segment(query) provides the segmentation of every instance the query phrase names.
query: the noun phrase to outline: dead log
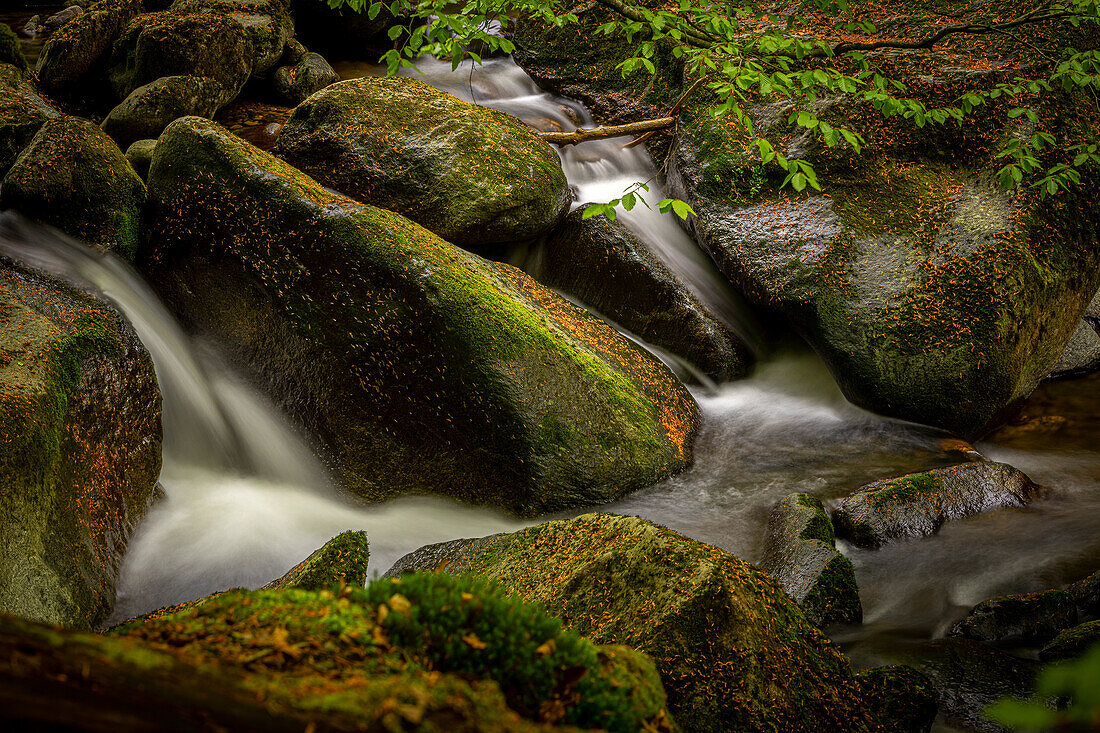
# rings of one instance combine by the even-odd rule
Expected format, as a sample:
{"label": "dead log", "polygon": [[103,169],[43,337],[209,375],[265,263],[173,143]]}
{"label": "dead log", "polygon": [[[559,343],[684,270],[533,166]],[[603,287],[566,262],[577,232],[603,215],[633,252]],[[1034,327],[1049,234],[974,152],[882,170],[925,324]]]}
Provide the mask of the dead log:
{"label": "dead log", "polygon": [[582,128],[572,132],[553,132],[539,133],[539,137],[546,142],[559,145],[570,145],[592,140],[604,139],[632,135],[637,135],[671,127],[676,121],[675,117],[670,116],[620,125],[608,126],[601,126],[593,128]]}

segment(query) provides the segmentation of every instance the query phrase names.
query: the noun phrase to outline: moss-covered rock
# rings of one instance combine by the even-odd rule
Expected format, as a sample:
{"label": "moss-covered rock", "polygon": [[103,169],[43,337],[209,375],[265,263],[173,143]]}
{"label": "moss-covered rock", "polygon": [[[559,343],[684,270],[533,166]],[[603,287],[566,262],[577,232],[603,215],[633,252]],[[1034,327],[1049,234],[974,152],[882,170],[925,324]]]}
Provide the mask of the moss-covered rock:
{"label": "moss-covered rock", "polygon": [[36,76],[38,87],[51,96],[71,100],[88,96],[90,91],[100,91],[99,78],[104,71],[113,45],[130,22],[144,11],[143,0],[101,0],[50,36],[43,48],[36,64]]}
{"label": "moss-covered rock", "polygon": [[17,209],[27,216],[51,225],[100,249],[114,251],[126,259],[132,259],[136,249],[145,195],[145,186],[114,141],[97,126],[89,121],[72,116],[48,120],[8,171],[0,185],[0,206]]}
{"label": "moss-covered rock", "polygon": [[250,75],[263,77],[276,65],[283,53],[287,42],[293,35],[293,22],[290,12],[290,0],[175,0],[169,9],[178,13],[204,13],[223,16],[240,26],[249,42]]}
{"label": "moss-covered rock", "polygon": [[813,623],[821,627],[839,623],[859,623],[862,619],[862,609],[852,562],[836,550],[833,527],[819,499],[807,494],[792,494],[780,500],[770,516],[759,568],[773,577]]}
{"label": "moss-covered rock", "polygon": [[148,171],[157,140],[153,139],[147,139],[134,141],[126,150],[125,155],[127,160],[136,173],[144,180],[147,178]]}
{"label": "moss-covered rock", "polygon": [[649,726],[669,731],[664,692],[651,659],[623,647],[597,646],[568,629],[538,606],[504,594],[484,580],[452,578],[446,575],[425,574],[375,582],[366,588],[316,592],[300,590],[230,591],[186,610],[121,626],[112,633],[145,642],[203,668],[239,669],[243,685],[289,708],[306,714],[348,716],[364,722],[379,718],[394,706],[384,704],[398,679],[411,688],[407,696],[419,701],[420,716],[447,701],[445,695],[417,693],[430,678],[463,679],[488,693],[484,703],[499,729],[510,729],[508,718],[619,731],[637,731]]}
{"label": "moss-covered rock", "polygon": [[107,75],[118,99],[124,99],[137,89],[162,77],[189,76],[213,79],[230,98],[235,97],[248,79],[252,70],[252,49],[248,35],[242,26],[226,15],[201,11],[189,12],[170,10],[140,15],[130,21],[114,46]]}
{"label": "moss-covered rock", "polygon": [[828,730],[859,731],[876,727],[862,705],[857,683],[845,657],[804,616],[774,581],[752,566],[720,550],[638,518],[591,513],[572,520],[545,523],[520,532],[423,548],[400,560],[389,573],[440,569],[454,574],[471,573],[488,576],[527,600],[537,601],[579,633],[597,642],[624,644],[644,652],[657,662],[675,720],[688,731]]}
{"label": "moss-covered rock", "polygon": [[601,216],[582,220],[582,210],[576,210],[536,248],[524,267],[537,281],[577,299],[646,341],[685,359],[715,381],[729,381],[746,375],[751,363],[751,351],[705,306],[701,304],[664,264],[625,226]]}
{"label": "moss-covered rock", "polygon": [[177,118],[188,116],[212,117],[220,107],[230,101],[233,95],[212,78],[189,76],[166,76],[137,88],[119,104],[111,110],[102,124],[103,128],[124,150],[137,140],[157,138],[168,124]]}
{"label": "moss-covered rock", "polygon": [[449,241],[467,246],[528,239],[546,232],[566,215],[571,196],[557,153],[524,124],[510,115],[463,101],[414,79],[366,77],[337,83],[321,91],[299,106],[284,126],[274,152],[323,184],[355,199],[401,213]]}
{"label": "moss-covered rock", "polygon": [[339,77],[325,58],[316,53],[308,52],[293,64],[278,67],[272,75],[271,84],[272,92],[278,102],[294,107],[300,104],[315,93],[337,82]]}
{"label": "moss-covered rock", "polygon": [[935,719],[938,710],[936,690],[927,676],[907,665],[893,665],[866,670],[856,675],[866,705],[886,730],[898,733],[928,733]]}
{"label": "moss-covered rock", "polygon": [[925,537],[935,534],[945,522],[1004,507],[1018,507],[1026,505],[1042,490],[1024,474],[1006,463],[973,462],[870,483],[838,503],[832,513],[836,534],[860,547],[875,548],[896,539]]}
{"label": "moss-covered rock", "polygon": [[308,590],[330,589],[343,584],[359,587],[365,586],[369,554],[369,546],[367,534],[361,531],[349,531],[336,536],[281,577],[270,582],[263,588],[270,589],[297,588]]}
{"label": "moss-covered rock", "polygon": [[[128,323],[102,299],[6,262],[0,270],[0,485],[5,486],[0,498],[0,610],[44,622],[89,628],[105,618],[113,607],[116,576],[130,532],[146,511],[160,468],[160,398],[152,362]],[[3,237],[16,236],[6,223]],[[33,229],[32,237],[48,236]]]}
{"label": "moss-covered rock", "polygon": [[5,174],[21,152],[30,142],[46,120],[58,117],[60,113],[53,108],[37,95],[29,84],[24,81],[19,70],[9,64],[0,64],[0,175]]}
{"label": "moss-covered rock", "polygon": [[1083,579],[1066,587],[1074,599],[1080,613],[1087,616],[1100,617],[1100,569],[1098,571]]}
{"label": "moss-covered rock", "polygon": [[1039,658],[1044,662],[1060,661],[1081,656],[1090,648],[1100,643],[1100,620],[1093,620],[1073,627],[1060,632],[1057,636],[1039,651]]}
{"label": "moss-covered rock", "polygon": [[1042,641],[1049,640],[1077,622],[1077,613],[1072,595],[1063,590],[1048,590],[1042,592],[1001,596],[987,600],[973,607],[966,616],[951,628],[949,635],[969,638],[981,641],[999,641],[1007,639],[1020,639],[1032,641]]}
{"label": "moss-covered rock", "polygon": [[334,194],[300,172],[202,119],[184,118],[170,125],[158,142],[149,175],[148,244],[140,263],[169,305],[196,329],[212,333],[325,447],[346,487],[372,500],[407,492],[436,493],[534,515],[557,508],[605,502],[657,480],[689,464],[699,410],[685,389],[664,366],[612,330],[511,267],[490,263],[447,243],[403,217]]}
{"label": "moss-covered rock", "polygon": [[12,65],[24,75],[29,71],[29,65],[23,53],[19,38],[8,23],[0,23],[0,63]]}

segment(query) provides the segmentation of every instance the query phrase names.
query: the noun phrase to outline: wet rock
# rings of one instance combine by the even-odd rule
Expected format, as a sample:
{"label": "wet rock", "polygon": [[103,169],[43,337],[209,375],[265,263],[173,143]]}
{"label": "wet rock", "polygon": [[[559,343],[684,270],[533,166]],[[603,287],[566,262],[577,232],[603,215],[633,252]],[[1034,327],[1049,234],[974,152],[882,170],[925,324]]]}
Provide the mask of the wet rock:
{"label": "wet rock", "polygon": [[357,200],[401,213],[447,240],[462,245],[482,245],[528,239],[547,232],[567,214],[571,196],[557,153],[517,119],[501,112],[469,104],[414,79],[368,77],[338,83],[319,92],[296,109],[283,128],[275,153],[327,186]]}
{"label": "wet rock", "polygon": [[759,567],[774,578],[813,623],[821,627],[843,623],[859,623],[862,619],[862,609],[852,562],[835,549],[833,527],[819,499],[807,494],[792,494],[781,500],[773,510],[770,517]]}
{"label": "wet rock", "polygon": [[146,187],[116,144],[95,123],[75,117],[48,119],[0,182],[0,206],[15,209],[32,218],[51,225],[102,250],[111,250],[132,261],[136,248]]}
{"label": "wet rock", "polygon": [[277,63],[284,52],[286,44],[293,34],[293,23],[290,13],[288,0],[175,0],[169,10],[178,14],[199,13],[222,16],[236,23],[242,30],[249,44],[250,76],[264,77]]}
{"label": "wet rock", "polygon": [[974,462],[892,479],[886,479],[861,487],[857,493],[839,501],[832,514],[837,535],[860,547],[873,549],[893,540],[934,535],[945,522],[1000,508],[1025,506],[1042,490],[1024,474],[1006,463]]}
{"label": "wet rock", "polygon": [[272,75],[272,91],[278,101],[292,107],[300,104],[315,93],[337,82],[339,77],[326,60],[318,53],[305,53],[294,65],[279,66]]}
{"label": "wet rock", "polygon": [[158,140],[149,174],[148,243],[140,264],[164,299],[192,328],[212,334],[322,445],[344,486],[369,499],[432,492],[528,514],[609,501],[688,466],[699,412],[689,393],[663,365],[594,318],[510,267],[491,263],[451,245],[403,217],[346,199],[206,120],[185,117],[173,123]]}
{"label": "wet rock", "polygon": [[144,180],[147,178],[148,170],[157,141],[154,139],[147,139],[145,140],[137,140],[128,147],[125,154],[127,160],[136,173]]}
{"label": "wet rock", "polygon": [[913,648],[908,655],[909,663],[930,679],[937,694],[939,709],[947,723],[980,733],[1002,733],[1003,728],[983,715],[986,708],[1003,697],[1012,697],[1022,700],[1029,699],[1034,691],[1034,681],[1040,667],[1038,662],[1013,656],[982,643],[968,639],[948,638],[931,641]]}
{"label": "wet rock", "polygon": [[929,679],[912,667],[905,665],[893,665],[867,670],[856,675],[864,701],[872,715],[880,722],[884,730],[899,733],[927,733],[931,728],[938,710],[936,690]]}
{"label": "wet rock", "polygon": [[536,248],[523,268],[539,282],[575,298],[647,342],[683,358],[716,381],[729,381],[747,375],[752,353],[715,315],[702,305],[663,263],[625,226],[602,217],[582,218],[582,210],[576,210]]}
{"label": "wet rock", "polygon": [[158,137],[168,124],[179,117],[189,116],[212,117],[217,110],[232,99],[233,94],[213,78],[189,76],[166,76],[158,79],[136,89],[110,112],[102,124],[103,129],[123,148],[138,140]]}
{"label": "wet rock", "polygon": [[1090,648],[1100,643],[1100,620],[1095,620],[1072,627],[1063,631],[1039,651],[1039,657],[1041,661],[1046,662],[1060,661],[1081,656]]}
{"label": "wet rock", "polygon": [[361,587],[365,586],[369,552],[369,544],[367,534],[361,531],[349,531],[336,536],[281,577],[265,585],[265,589],[299,588],[305,590],[330,590],[343,585]]}
{"label": "wet rock", "polygon": [[1085,311],[1082,319],[1066,346],[1059,361],[1052,372],[1051,377],[1063,377],[1087,374],[1100,370],[1100,293],[1099,291]]}
{"label": "wet rock", "polygon": [[1083,579],[1066,587],[1067,591],[1072,595],[1079,612],[1083,615],[1093,617],[1100,617],[1100,570]]}
{"label": "wet rock", "polygon": [[579,633],[597,642],[624,644],[649,654],[658,665],[674,718],[687,731],[817,730],[845,731],[877,729],[861,699],[859,687],[844,656],[805,617],[774,582],[756,568],[724,552],[639,518],[590,513],[572,520],[548,522],[516,533],[421,548],[398,562],[394,570],[444,570],[449,573],[485,575],[528,600],[538,602]]}
{"label": "wet rock", "polygon": [[337,9],[330,8],[326,0],[293,0],[293,9],[295,20],[295,34],[309,47],[317,50],[333,59],[376,59],[379,52],[391,47],[393,43],[384,33],[394,22],[394,17],[385,5],[375,18],[371,19],[367,12],[356,12],[346,5]]}
{"label": "wet rock", "polygon": [[977,605],[960,621],[953,626],[948,635],[990,642],[1016,638],[1031,641],[1044,641],[1052,638],[1077,622],[1077,613],[1072,596],[1064,590],[1049,590],[1043,592],[1002,596],[987,600]]}
{"label": "wet rock", "polygon": [[11,64],[24,75],[29,71],[29,66],[23,53],[18,36],[7,23],[0,22],[0,64]]}
{"label": "wet rock", "polygon": [[[0,611],[52,624],[91,628],[107,617],[113,606],[117,575],[130,533],[144,514],[160,469],[160,396],[151,359],[124,318],[104,300],[6,261],[0,268],[0,433],[0,574]],[[13,238],[11,219],[5,219],[0,237]],[[32,237],[50,236],[32,229]]]}
{"label": "wet rock", "polygon": [[188,76],[212,79],[232,98],[238,93],[250,76],[252,69],[252,50],[248,35],[239,23],[221,13],[168,11],[139,15],[127,25],[112,52],[108,77],[119,99],[124,99],[137,89],[162,77]]}
{"label": "wet rock", "polygon": [[55,31],[73,20],[84,11],[80,6],[71,5],[63,9],[57,13],[46,18],[43,24],[44,29],[48,31]]}
{"label": "wet rock", "polygon": [[21,72],[15,67],[9,64],[0,64],[0,175],[5,174],[22,151],[31,141],[45,122],[59,116],[58,112],[37,95],[29,84],[23,80]]}
{"label": "wet rock", "polygon": [[41,26],[41,15],[36,14],[27,21],[23,28],[24,35],[30,38],[33,38],[44,29]]}
{"label": "wet rock", "polygon": [[144,10],[142,0],[100,0],[48,39],[43,48],[36,65],[36,75],[38,87],[50,96],[70,100],[86,97],[92,92],[101,91],[97,77],[102,75],[113,45],[128,24]]}

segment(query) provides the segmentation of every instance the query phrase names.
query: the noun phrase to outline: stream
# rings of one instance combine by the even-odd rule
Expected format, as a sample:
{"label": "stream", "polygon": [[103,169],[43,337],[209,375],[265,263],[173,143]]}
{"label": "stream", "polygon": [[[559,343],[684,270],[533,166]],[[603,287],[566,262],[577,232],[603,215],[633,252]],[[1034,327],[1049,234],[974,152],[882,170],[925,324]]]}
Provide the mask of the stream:
{"label": "stream", "polygon": [[[95,285],[129,317],[154,359],[164,398],[163,493],[133,537],[122,571],[115,620],[233,586],[259,586],[278,576],[340,531],[363,528],[369,535],[372,573],[383,573],[398,557],[427,543],[517,529],[525,523],[505,515],[436,498],[408,498],[368,507],[344,496],[277,410],[220,360],[217,345],[194,340],[183,332],[141,278],[117,259],[97,255],[63,238],[8,220],[0,249]],[[580,203],[612,199],[636,181],[648,182],[650,209],[640,206],[619,216],[719,318],[762,356],[751,378],[724,385],[692,384],[704,417],[693,468],[615,503],[555,516],[564,517],[597,510],[642,516],[751,561],[758,559],[768,514],[775,501],[792,492],[810,492],[827,501],[841,497],[872,480],[963,461],[942,442],[951,436],[932,428],[876,416],[847,403],[819,358],[792,339],[766,339],[750,310],[671,216],[657,213],[656,202],[665,197],[645,148],[623,149],[620,139],[582,143],[561,151],[564,169]],[[855,563],[866,623],[832,631],[858,667],[888,662],[892,645],[939,636],[973,604],[1000,593],[1038,590],[1076,580],[1100,566],[1100,378],[1046,383],[1031,403],[1064,419],[1057,430],[1014,430],[976,447],[990,459],[1011,463],[1053,491],[1051,497],[1023,510],[1001,511],[945,525],[939,535],[916,542],[895,543],[875,552],[840,546]],[[541,92],[511,59],[492,59],[477,67],[424,60],[419,67],[425,81],[461,98],[508,112],[537,127],[573,128],[593,122],[581,105]],[[375,67],[338,65],[342,78],[378,73]],[[769,353],[770,341],[788,344]]]}

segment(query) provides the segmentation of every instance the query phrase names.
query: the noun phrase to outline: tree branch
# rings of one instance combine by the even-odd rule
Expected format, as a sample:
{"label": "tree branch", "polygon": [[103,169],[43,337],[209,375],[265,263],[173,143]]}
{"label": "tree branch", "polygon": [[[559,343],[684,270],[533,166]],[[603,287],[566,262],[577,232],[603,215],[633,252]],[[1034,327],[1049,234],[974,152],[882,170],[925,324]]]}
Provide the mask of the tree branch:
{"label": "tree branch", "polygon": [[559,132],[550,132],[538,133],[539,137],[544,141],[551,144],[566,145],[577,144],[585,141],[611,138],[648,132],[669,127],[675,123],[676,118],[672,116],[613,126],[601,126],[593,128],[583,128],[569,133]]}

